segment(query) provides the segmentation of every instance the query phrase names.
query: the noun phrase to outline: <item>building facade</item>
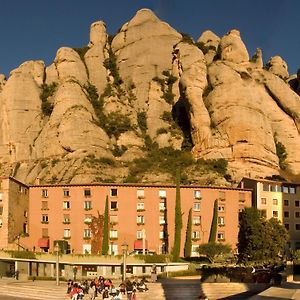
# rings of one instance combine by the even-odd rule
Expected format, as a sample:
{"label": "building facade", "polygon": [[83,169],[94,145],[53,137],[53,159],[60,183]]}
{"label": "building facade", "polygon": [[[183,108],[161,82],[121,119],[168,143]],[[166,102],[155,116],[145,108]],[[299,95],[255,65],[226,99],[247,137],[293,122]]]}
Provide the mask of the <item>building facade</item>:
{"label": "building facade", "polygon": [[28,221],[29,199],[29,190],[27,186],[11,177],[7,177],[3,178],[0,178],[0,249],[17,248],[23,247],[20,244],[20,239],[21,239],[28,234]]}
{"label": "building facade", "polygon": [[240,187],[249,188],[253,190],[252,197],[252,205],[262,211],[262,215],[268,219],[273,218],[278,218],[288,231],[290,247],[292,249],[300,249],[300,191],[299,184],[278,181],[264,180],[257,180],[246,178],[241,181]]}
{"label": "building facade", "polygon": [[[29,187],[28,212],[28,237],[22,237],[21,242],[26,248],[37,251],[52,252],[56,241],[63,241],[66,249],[73,253],[95,253],[95,243],[99,245],[95,232],[103,230],[99,222],[95,229],[95,220],[100,220],[104,213],[106,200],[108,198],[109,232],[109,254],[116,255],[122,253],[122,244],[128,244],[128,251],[150,251],[160,254],[169,253],[173,246],[174,240],[176,185],[107,184],[70,184],[68,185],[35,185]],[[251,206],[251,191],[246,189],[202,186],[181,186],[181,207],[183,219],[183,225],[181,239],[181,255],[183,253],[189,210],[192,209],[192,255],[196,257],[199,244],[208,242],[212,220],[215,200],[218,200],[218,225],[217,240],[231,245],[234,250],[236,246],[238,233],[238,213],[246,206]]]}

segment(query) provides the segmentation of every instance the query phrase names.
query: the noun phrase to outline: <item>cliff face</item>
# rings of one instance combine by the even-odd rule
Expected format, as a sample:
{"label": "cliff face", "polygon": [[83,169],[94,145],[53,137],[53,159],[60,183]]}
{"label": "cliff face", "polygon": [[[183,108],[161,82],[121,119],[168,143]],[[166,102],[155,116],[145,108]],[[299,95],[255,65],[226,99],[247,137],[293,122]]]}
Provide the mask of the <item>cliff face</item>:
{"label": "cliff face", "polygon": [[[11,72],[7,80],[0,74],[0,157],[2,174],[12,175],[29,183],[38,178],[46,182],[88,182],[110,180],[122,181],[128,174],[130,163],[138,158],[143,158],[149,143],[162,149],[168,147],[179,150],[189,141],[192,146],[191,150],[195,159],[227,159],[230,176],[237,179],[243,176],[268,176],[279,173],[282,168],[293,174],[300,174],[300,159],[297,153],[300,143],[299,132],[300,104],[300,76],[289,77],[286,63],[278,56],[271,58],[267,66],[263,66],[261,52],[259,48],[251,59],[238,31],[234,29],[221,38],[209,31],[204,32],[196,43],[157,18],[150,10],[144,9],[137,12],[133,19],[124,25],[115,37],[108,36],[103,22],[97,22],[91,25],[89,46],[80,49],[64,48],[59,49],[53,63],[47,68],[42,61],[27,61]],[[156,181],[168,181],[167,177],[162,176]]]}

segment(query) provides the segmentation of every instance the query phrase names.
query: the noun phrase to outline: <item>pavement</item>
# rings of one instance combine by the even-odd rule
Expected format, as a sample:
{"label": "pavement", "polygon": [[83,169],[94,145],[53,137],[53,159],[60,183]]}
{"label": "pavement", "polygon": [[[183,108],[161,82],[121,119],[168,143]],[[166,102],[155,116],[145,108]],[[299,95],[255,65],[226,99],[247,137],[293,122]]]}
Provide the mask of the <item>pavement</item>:
{"label": "pavement", "polygon": [[[12,279],[0,279],[0,300],[46,300],[65,300],[70,299],[66,293],[67,286],[65,282],[61,282],[59,286],[56,286],[56,281],[24,281]],[[180,279],[165,279],[161,280],[156,283],[148,283],[149,291],[142,293],[137,293],[137,300],[191,300],[204,299],[199,297],[202,292],[202,287],[199,278],[188,278]],[[283,283],[281,287],[271,287],[260,293],[258,295],[252,296],[243,293],[233,295],[233,293],[227,296],[222,295],[210,297],[209,300],[218,299],[236,299],[263,300],[300,299],[300,282]],[[221,285],[217,283],[211,283],[210,289],[217,289]],[[99,296],[95,299],[102,299]],[[89,299],[86,295],[84,299]],[[115,284],[118,285],[117,281]]]}

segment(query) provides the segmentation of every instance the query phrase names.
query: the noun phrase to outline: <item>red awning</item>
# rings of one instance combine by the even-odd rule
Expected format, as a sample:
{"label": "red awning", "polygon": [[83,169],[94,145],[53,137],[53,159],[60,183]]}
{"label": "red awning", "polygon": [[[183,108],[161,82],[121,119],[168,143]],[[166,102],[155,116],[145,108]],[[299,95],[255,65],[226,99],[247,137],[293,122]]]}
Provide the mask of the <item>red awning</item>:
{"label": "red awning", "polygon": [[43,248],[49,248],[49,238],[40,238],[38,241],[38,247]]}
{"label": "red awning", "polygon": [[[143,241],[141,240],[136,240],[134,243],[134,250],[142,250],[143,248]],[[148,243],[146,239],[145,241],[145,250],[149,249],[148,248]]]}

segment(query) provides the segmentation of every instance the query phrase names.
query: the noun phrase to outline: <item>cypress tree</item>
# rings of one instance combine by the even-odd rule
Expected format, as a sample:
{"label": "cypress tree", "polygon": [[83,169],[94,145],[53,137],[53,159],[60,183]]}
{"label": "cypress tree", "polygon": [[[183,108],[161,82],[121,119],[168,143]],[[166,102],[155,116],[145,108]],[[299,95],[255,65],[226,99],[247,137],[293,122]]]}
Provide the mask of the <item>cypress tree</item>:
{"label": "cypress tree", "polygon": [[210,234],[209,238],[209,242],[216,242],[217,230],[218,211],[218,200],[216,199],[214,203],[214,208],[212,221],[211,226]]}
{"label": "cypress tree", "polygon": [[104,216],[103,233],[102,253],[102,255],[106,255],[108,254],[109,246],[109,221],[108,204],[108,196],[106,196],[106,200],[105,207]]}
{"label": "cypress tree", "polygon": [[173,261],[177,261],[179,259],[180,253],[181,239],[182,219],[181,205],[180,188],[180,174],[179,170],[177,170],[176,175],[176,195],[175,214],[175,232],[174,237],[173,256]]}
{"label": "cypress tree", "polygon": [[191,256],[192,246],[192,238],[191,240],[192,234],[192,208],[190,208],[188,218],[186,234],[186,237],[184,249],[184,257],[189,257]]}

